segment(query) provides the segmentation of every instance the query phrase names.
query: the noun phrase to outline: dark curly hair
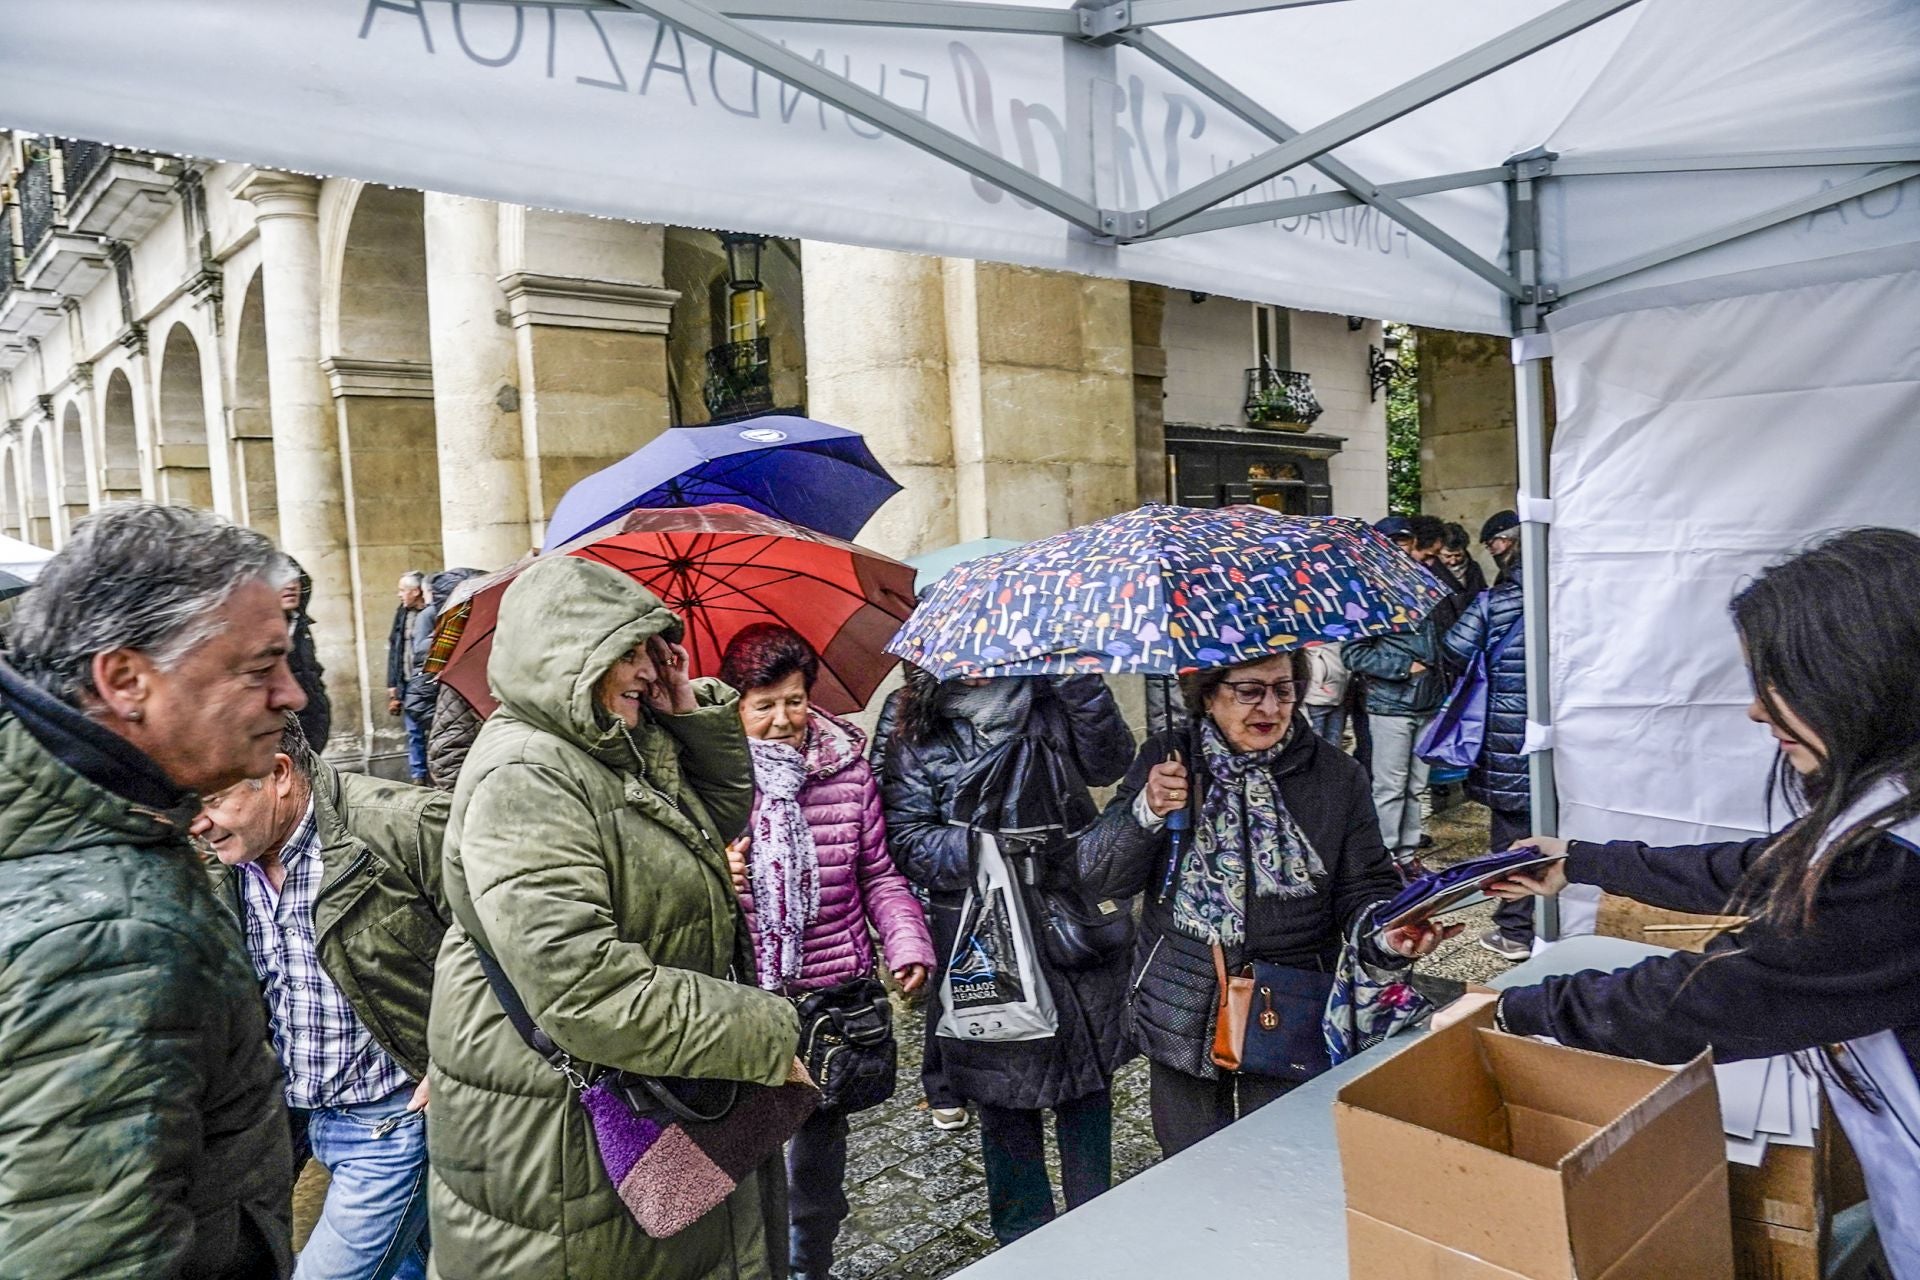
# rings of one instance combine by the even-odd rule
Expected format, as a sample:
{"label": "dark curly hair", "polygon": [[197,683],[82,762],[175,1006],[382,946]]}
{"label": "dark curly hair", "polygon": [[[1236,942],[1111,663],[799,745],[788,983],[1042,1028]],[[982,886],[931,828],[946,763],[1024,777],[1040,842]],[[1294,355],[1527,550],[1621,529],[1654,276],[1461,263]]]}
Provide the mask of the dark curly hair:
{"label": "dark curly hair", "polygon": [[794,630],[776,623],[757,623],[741,629],[727,646],[719,672],[721,680],[742,693],[777,683],[796,672],[801,673],[806,689],[811,691],[819,673],[819,658],[810,644]]}

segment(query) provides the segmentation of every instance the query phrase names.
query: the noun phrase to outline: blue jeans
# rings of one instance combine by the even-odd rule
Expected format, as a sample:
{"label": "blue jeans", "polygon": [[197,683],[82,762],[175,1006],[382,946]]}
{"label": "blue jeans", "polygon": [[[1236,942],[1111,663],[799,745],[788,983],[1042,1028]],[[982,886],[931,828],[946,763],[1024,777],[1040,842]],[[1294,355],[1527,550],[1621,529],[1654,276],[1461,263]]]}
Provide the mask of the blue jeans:
{"label": "blue jeans", "polygon": [[403,710],[403,720],[405,727],[411,776],[415,779],[430,777],[427,753],[428,724]]}
{"label": "blue jeans", "polygon": [[850,1209],[844,1191],[850,1121],[845,1111],[816,1110],[790,1142],[787,1153],[789,1181],[789,1260],[793,1271],[824,1280],[831,1274],[836,1237]]}
{"label": "blue jeans", "polygon": [[313,1157],[329,1171],[330,1181],[319,1221],[298,1258],[293,1280],[424,1280],[427,1232],[425,1113],[407,1113],[412,1086],[377,1101],[338,1108],[323,1108],[306,1113],[306,1135]]}
{"label": "blue jeans", "polygon": [[1305,708],[1315,733],[1336,747],[1342,745],[1347,716],[1345,706],[1338,704],[1326,706],[1309,705]]}
{"label": "blue jeans", "polygon": [[[1046,1160],[1043,1111],[1001,1108],[982,1103],[979,1109],[991,1228],[1000,1245],[1009,1244],[1051,1221],[1057,1215]],[[1110,1091],[1104,1090],[1054,1107],[1064,1198],[1070,1211],[1107,1190],[1111,1184],[1111,1143],[1112,1115]]]}

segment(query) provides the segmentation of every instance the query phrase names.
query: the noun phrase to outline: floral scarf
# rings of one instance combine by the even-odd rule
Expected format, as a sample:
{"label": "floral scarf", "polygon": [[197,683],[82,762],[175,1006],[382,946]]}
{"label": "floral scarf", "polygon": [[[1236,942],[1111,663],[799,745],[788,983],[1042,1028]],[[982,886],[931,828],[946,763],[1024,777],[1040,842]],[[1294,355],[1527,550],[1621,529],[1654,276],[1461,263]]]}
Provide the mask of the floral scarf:
{"label": "floral scarf", "polygon": [[779,990],[800,976],[806,931],[817,918],[820,902],[820,878],[815,840],[797,798],[809,775],[805,756],[787,743],[749,739],[757,796],[752,822],[748,869],[757,926],[753,934],[758,985],[769,990]]}
{"label": "floral scarf", "polygon": [[1205,770],[1213,782],[1206,791],[1190,845],[1181,865],[1173,902],[1173,926],[1186,936],[1236,945],[1246,939],[1245,915],[1252,895],[1281,899],[1305,898],[1316,891],[1316,880],[1326,877],[1325,866],[1285,806],[1272,770],[1286,743],[1259,752],[1235,753],[1210,719],[1202,723],[1201,744]]}

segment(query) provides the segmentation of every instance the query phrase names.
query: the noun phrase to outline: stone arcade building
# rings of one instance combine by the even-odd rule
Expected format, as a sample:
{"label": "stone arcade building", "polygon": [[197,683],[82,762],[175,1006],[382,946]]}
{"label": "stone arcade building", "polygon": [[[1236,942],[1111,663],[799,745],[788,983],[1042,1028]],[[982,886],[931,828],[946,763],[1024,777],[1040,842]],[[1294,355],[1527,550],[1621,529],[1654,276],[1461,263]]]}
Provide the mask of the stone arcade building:
{"label": "stone arcade building", "polygon": [[860,429],[907,490],[881,510],[863,539],[898,556],[984,535],[1032,538],[1176,492],[1186,503],[1257,502],[1378,518],[1386,506],[1384,404],[1369,381],[1370,351],[1383,345],[1380,323],[1261,307],[1139,284],[810,242],[751,241],[758,267],[744,274],[715,234],[15,134],[0,133],[0,530],[54,548],[91,509],[136,497],[210,507],[273,536],[313,575],[315,630],[335,707],[335,755],[359,764],[397,749],[399,725],[384,713],[384,652],[396,577],[410,567],[504,566],[541,542],[546,517],[568,486],[672,426],[778,407]]}

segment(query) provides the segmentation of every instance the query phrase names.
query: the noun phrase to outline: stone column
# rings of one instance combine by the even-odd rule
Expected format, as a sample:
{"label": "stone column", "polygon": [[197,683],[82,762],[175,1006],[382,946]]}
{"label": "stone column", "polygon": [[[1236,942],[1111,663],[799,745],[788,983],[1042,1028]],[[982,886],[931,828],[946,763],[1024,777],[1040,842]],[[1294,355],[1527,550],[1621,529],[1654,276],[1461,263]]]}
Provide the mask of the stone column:
{"label": "stone column", "polygon": [[957,517],[945,294],[941,259],[810,241],[802,249],[808,409],[813,417],[864,432],[871,449],[905,490],[882,507],[860,537],[863,544],[896,556],[909,556],[955,543],[961,536]]}
{"label": "stone column", "polygon": [[[1416,330],[1420,414],[1422,510],[1444,520],[1461,522],[1474,538],[1488,515],[1514,506],[1518,478],[1513,368],[1508,340],[1485,335],[1424,329]],[[1492,564],[1480,552],[1483,565]]]}
{"label": "stone column", "polygon": [[492,568],[511,564],[532,546],[516,350],[507,302],[500,285],[499,205],[489,201],[427,192],[424,201],[428,299],[440,484],[443,551],[448,564]]}
{"label": "stone column", "polygon": [[363,666],[357,643],[342,461],[329,388],[320,364],[321,267],[317,210],[320,182],[306,176],[254,169],[239,181],[234,193],[254,206],[262,253],[262,283],[281,546],[300,563],[314,581],[309,610],[333,708],[333,736],[336,755],[357,750],[370,722],[358,676]]}

